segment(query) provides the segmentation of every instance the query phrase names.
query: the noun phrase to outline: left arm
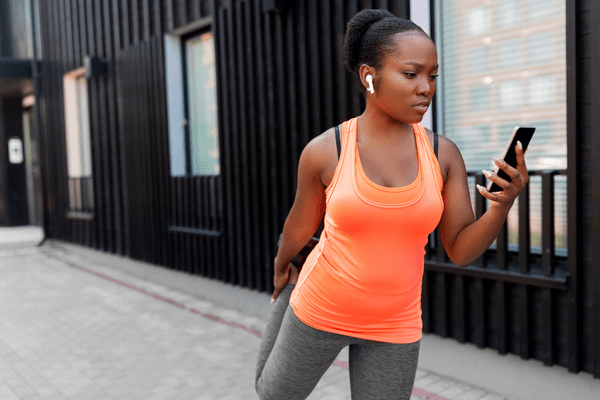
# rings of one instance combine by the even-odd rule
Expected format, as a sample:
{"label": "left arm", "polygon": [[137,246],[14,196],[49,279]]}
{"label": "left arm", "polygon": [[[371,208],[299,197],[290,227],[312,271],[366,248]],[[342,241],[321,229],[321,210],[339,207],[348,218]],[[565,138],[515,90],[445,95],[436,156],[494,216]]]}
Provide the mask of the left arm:
{"label": "left arm", "polygon": [[471,204],[464,161],[456,145],[449,140],[440,141],[440,149],[448,159],[447,177],[442,194],[444,199],[445,209],[439,225],[439,229],[442,243],[450,259],[459,266],[465,267],[486,251],[496,238],[518,194],[523,190],[529,179],[524,159],[523,151],[517,146],[516,150],[517,160],[517,167],[513,168],[501,160],[495,160],[496,164],[511,177],[512,182],[508,182],[490,171],[483,171],[487,178],[500,186],[504,191],[489,193],[486,188],[478,186],[479,193],[492,202],[491,207],[483,214],[479,220],[475,220]]}

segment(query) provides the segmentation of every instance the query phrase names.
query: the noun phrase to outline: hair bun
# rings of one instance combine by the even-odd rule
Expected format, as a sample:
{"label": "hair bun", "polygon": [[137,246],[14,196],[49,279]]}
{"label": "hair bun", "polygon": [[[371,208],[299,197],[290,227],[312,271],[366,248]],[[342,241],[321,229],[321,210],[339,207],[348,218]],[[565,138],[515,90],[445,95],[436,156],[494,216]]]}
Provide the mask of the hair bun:
{"label": "hair bun", "polygon": [[359,67],[360,54],[362,41],[369,28],[379,21],[388,18],[398,18],[393,14],[387,10],[377,9],[365,9],[356,14],[348,23],[345,37],[344,46],[345,63],[348,69],[352,72],[356,72]]}

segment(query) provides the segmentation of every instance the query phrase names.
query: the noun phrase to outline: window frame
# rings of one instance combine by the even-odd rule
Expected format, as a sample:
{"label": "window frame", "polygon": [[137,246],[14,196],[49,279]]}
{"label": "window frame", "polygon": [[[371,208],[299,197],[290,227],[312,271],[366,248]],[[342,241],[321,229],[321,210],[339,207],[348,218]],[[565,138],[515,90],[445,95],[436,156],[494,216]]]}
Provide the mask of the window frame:
{"label": "window frame", "polygon": [[[91,123],[89,105],[89,87],[85,67],[81,67],[63,74],[63,91],[65,126],[65,141],[67,160],[67,173],[69,204],[68,219],[93,220],[95,203],[93,185],[93,153],[91,147]],[[70,153],[74,151],[72,139],[74,134],[77,138],[77,146],[79,153],[79,167],[80,172],[78,176],[72,175],[70,159]],[[79,85],[82,78],[85,83],[85,101],[82,108],[81,94]],[[82,182],[85,178],[89,183],[84,191]],[[82,122],[82,116],[88,120]],[[85,150],[82,146],[90,147]],[[79,180],[78,184],[73,180]],[[77,191],[74,186],[78,186]],[[91,195],[87,190],[91,190]],[[87,171],[89,166],[89,175]]]}

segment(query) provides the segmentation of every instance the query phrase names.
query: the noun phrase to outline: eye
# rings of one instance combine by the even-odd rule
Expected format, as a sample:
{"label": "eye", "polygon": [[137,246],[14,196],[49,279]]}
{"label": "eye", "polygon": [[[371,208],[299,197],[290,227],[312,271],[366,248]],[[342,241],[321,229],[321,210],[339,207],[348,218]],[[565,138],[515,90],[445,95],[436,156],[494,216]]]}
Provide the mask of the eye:
{"label": "eye", "polygon": [[430,77],[432,80],[436,80],[437,77],[438,79],[439,75],[440,74],[436,74],[434,75],[430,75]]}
{"label": "eye", "polygon": [[405,75],[410,78],[414,78],[418,75],[416,73],[408,72],[404,72]]}

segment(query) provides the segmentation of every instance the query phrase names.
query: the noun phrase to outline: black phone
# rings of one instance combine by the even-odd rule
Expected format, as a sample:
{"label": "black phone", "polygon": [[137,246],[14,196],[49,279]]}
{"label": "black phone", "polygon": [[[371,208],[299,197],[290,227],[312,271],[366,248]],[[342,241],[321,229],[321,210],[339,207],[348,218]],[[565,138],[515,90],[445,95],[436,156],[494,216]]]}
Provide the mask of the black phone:
{"label": "black phone", "polygon": [[[515,148],[517,144],[517,141],[520,141],[523,147],[523,152],[525,153],[531,140],[536,128],[532,126],[516,126],[512,134],[501,158],[508,164],[515,168],[517,164]],[[499,192],[503,190],[500,186],[490,180],[487,189],[490,192]],[[511,178],[502,170],[496,165],[495,171],[499,177],[511,182]]]}

